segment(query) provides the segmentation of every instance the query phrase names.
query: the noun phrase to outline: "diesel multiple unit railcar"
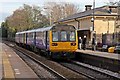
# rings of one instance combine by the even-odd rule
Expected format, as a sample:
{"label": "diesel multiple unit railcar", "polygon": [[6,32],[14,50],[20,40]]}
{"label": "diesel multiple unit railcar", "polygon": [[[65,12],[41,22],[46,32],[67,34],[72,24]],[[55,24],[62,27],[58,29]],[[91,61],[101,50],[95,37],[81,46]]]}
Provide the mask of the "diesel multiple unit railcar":
{"label": "diesel multiple unit railcar", "polygon": [[56,24],[58,25],[54,25],[50,27],[41,28],[25,31],[21,32],[17,32],[16,35],[15,40],[16,38],[16,43],[20,45],[25,46],[30,49],[30,48],[33,49],[38,52],[39,51],[41,50],[46,52],[41,54],[45,54],[53,58],[74,58],[75,56],[75,52],[78,48],[78,45],[77,32],[74,26],[65,24]]}

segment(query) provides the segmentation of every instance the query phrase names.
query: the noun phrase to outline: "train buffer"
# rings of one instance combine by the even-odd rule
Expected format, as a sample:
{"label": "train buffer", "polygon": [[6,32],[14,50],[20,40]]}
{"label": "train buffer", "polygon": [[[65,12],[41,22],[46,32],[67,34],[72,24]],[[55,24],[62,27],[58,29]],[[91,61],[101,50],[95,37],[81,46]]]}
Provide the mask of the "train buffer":
{"label": "train buffer", "polygon": [[38,77],[30,67],[16,54],[14,50],[13,50],[5,44],[4,43],[0,43],[1,46],[0,51],[0,79],[13,79],[11,80],[19,79],[38,79]]}

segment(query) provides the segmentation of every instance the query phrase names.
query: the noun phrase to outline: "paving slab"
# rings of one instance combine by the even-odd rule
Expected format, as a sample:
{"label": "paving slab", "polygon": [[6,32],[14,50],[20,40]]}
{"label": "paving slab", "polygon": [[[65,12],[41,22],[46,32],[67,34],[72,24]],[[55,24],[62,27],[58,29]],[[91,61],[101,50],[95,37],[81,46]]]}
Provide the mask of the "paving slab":
{"label": "paving slab", "polygon": [[[2,59],[2,61],[3,71],[4,69],[3,73],[3,77],[5,78],[9,78],[16,79],[14,78],[21,79],[29,79],[27,78],[32,79],[38,79],[38,77],[30,67],[18,56],[14,50],[11,49],[13,48],[8,47],[6,44],[2,43],[1,42],[2,46],[2,53],[0,53],[1,55],[0,56]],[[1,56],[2,54],[2,58]]]}

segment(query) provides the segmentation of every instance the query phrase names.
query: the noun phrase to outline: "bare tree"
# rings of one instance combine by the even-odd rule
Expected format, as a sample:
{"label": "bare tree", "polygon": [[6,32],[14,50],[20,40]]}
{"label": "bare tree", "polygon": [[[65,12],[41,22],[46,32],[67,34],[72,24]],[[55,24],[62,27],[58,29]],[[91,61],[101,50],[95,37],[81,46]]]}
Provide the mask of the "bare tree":
{"label": "bare tree", "polygon": [[76,5],[68,3],[65,3],[63,4],[64,8],[63,6],[63,11],[64,15],[63,13],[64,17],[66,17],[73,14],[77,13],[79,10],[79,9]]}
{"label": "bare tree", "polygon": [[50,2],[48,3],[46,3],[45,6],[45,11],[46,11],[48,16],[49,16],[50,23],[52,23],[58,21],[60,19],[64,18],[73,14],[77,13],[79,10],[78,6],[75,5],[71,3],[59,3],[51,2],[53,3]]}

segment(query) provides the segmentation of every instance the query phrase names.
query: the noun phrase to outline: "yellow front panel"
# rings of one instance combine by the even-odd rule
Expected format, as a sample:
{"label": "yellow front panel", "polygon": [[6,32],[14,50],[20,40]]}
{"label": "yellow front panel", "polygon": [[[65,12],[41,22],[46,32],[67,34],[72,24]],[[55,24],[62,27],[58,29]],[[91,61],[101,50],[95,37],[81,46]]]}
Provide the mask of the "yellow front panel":
{"label": "yellow front panel", "polygon": [[[76,36],[76,42],[52,42],[52,32],[50,30],[50,51],[55,52],[75,52],[78,48],[78,41]],[[56,43],[58,45],[56,46],[52,46],[52,43]],[[76,43],[76,45],[75,46],[71,46],[71,43]],[[76,35],[77,37],[77,34]]]}

